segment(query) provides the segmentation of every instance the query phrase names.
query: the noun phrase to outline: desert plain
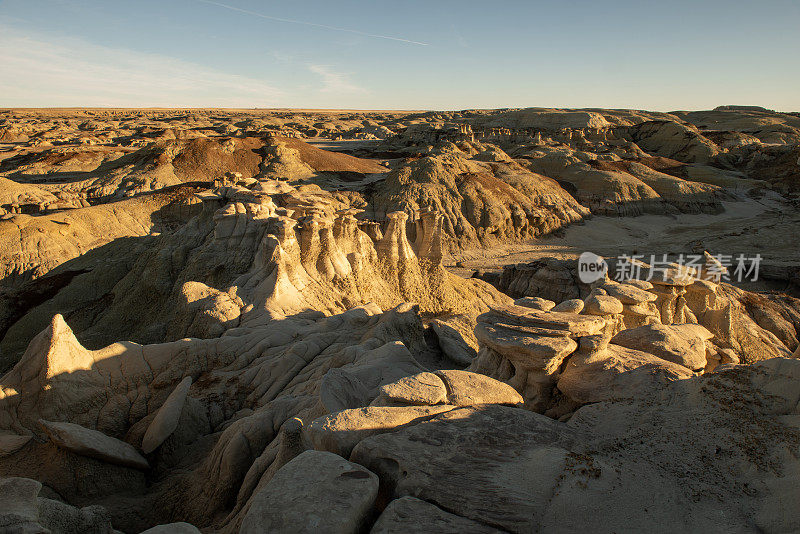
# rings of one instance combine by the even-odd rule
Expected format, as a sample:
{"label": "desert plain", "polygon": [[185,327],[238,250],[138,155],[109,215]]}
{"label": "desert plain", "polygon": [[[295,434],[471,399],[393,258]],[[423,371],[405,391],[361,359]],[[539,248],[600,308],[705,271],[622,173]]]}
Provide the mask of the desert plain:
{"label": "desert plain", "polygon": [[[620,109],[511,109],[444,111],[201,109],[0,109],[0,532],[46,533],[389,533],[666,532],[773,533],[800,532],[800,115],[751,106],[722,106],[711,110],[663,112]],[[604,259],[608,271],[589,281],[580,258],[587,251]]]}

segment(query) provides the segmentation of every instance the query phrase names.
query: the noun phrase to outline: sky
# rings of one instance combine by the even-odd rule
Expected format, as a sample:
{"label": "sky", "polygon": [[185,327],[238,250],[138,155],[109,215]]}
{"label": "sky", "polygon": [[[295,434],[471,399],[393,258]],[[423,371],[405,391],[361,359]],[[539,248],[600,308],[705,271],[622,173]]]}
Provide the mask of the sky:
{"label": "sky", "polygon": [[427,109],[449,110],[514,107],[627,108],[663,111],[705,109],[727,104],[758,105],[782,111],[800,111],[800,1],[680,0],[599,1],[303,0],[0,0],[0,107],[223,107],[248,108]]}

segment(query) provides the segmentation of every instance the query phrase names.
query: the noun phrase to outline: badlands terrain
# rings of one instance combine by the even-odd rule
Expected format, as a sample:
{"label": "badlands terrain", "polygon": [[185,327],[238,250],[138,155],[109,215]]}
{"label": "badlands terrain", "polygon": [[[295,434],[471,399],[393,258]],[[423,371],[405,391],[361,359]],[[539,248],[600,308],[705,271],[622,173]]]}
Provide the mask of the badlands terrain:
{"label": "badlands terrain", "polygon": [[[519,109],[430,112],[263,110],[0,109],[0,532],[23,533],[400,533],[655,532],[784,533],[800,531],[800,115],[746,106],[722,106],[713,110],[669,113],[602,109]],[[587,250],[605,257],[612,269],[594,282],[579,277],[577,257]],[[720,257],[745,255],[759,275],[739,281]],[[621,255],[640,255],[641,278],[615,279]],[[686,268],[679,256],[694,255],[702,261]]]}

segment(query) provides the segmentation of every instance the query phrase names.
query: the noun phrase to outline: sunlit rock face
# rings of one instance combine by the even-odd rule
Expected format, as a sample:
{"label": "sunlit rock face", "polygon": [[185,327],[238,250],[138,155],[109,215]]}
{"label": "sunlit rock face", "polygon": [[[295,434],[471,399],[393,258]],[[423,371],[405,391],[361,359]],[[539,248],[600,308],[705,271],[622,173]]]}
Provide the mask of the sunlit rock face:
{"label": "sunlit rock face", "polygon": [[[764,268],[774,292],[703,276],[721,267],[708,252],[692,272],[670,263],[660,277],[581,280],[570,243],[612,238],[632,250],[645,240],[635,221],[697,218],[674,232],[670,253],[705,250],[689,236],[723,216],[726,239],[742,239],[791,223],[795,208],[782,196],[796,192],[798,117],[757,108],[724,107],[705,112],[527,109],[405,113],[192,110],[0,111],[0,531],[66,533],[329,532],[797,532],[797,496],[800,302],[789,294],[797,269],[774,229],[759,243],[782,257]],[[757,213],[745,224],[730,215],[738,210]],[[484,273],[470,277],[472,260]]]}

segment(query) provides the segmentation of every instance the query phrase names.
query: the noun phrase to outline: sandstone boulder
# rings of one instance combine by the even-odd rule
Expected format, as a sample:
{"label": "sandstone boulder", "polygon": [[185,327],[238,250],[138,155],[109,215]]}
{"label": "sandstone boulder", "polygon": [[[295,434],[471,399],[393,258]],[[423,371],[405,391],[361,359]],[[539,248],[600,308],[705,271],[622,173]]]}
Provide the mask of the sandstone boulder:
{"label": "sandstone boulder", "polygon": [[498,533],[502,531],[486,526],[466,518],[445,511],[433,504],[410,496],[404,496],[389,503],[377,520],[369,534],[403,534],[411,532],[423,532],[435,534],[457,533],[470,534],[483,534]]}
{"label": "sandstone boulder", "polygon": [[313,447],[318,450],[329,451],[344,457],[348,457],[352,449],[362,440],[371,435],[394,431],[398,428],[406,425],[418,423],[439,413],[453,409],[452,405],[439,405],[435,406],[406,406],[398,407],[376,406],[344,410],[315,419],[303,429]]}
{"label": "sandstone boulder", "polygon": [[142,449],[147,455],[154,450],[170,436],[177,426],[192,381],[192,377],[186,377],[181,381],[167,398],[148,427],[142,442]]}
{"label": "sandstone boulder", "polygon": [[577,356],[570,358],[558,379],[557,388],[576,403],[586,403],[604,401],[620,397],[635,396],[647,396],[671,381],[692,377],[693,373],[685,367],[643,352],[611,344],[605,349],[585,357]]}
{"label": "sandstone boulder", "polygon": [[706,341],[712,338],[713,334],[700,325],[689,324],[671,325],[652,324],[645,326],[624,330],[616,335],[612,340],[614,344],[649,353],[693,370],[702,370],[706,365]]}
{"label": "sandstone boulder", "polygon": [[380,388],[380,396],[386,400],[415,405],[433,405],[442,403],[446,401],[448,392],[443,382],[436,374],[428,372],[418,373],[418,374],[403,378],[390,384],[385,385]]}
{"label": "sandstone boulder", "polygon": [[599,294],[590,296],[585,300],[585,304],[582,313],[590,315],[603,316],[607,315],[620,314],[623,310],[623,306],[619,299],[612,296]]}
{"label": "sandstone boulder", "polygon": [[514,305],[521,306],[543,311],[549,311],[555,307],[555,302],[539,297],[522,297],[522,298],[515,300]]}
{"label": "sandstone boulder", "polygon": [[557,305],[552,308],[551,311],[558,312],[576,313],[580,313],[584,308],[584,304],[583,300],[579,299],[570,299],[564,301]]}
{"label": "sandstone boulder", "polygon": [[145,470],[149,469],[149,464],[131,445],[97,431],[89,429],[73,423],[55,422],[40,420],[40,425],[49,437],[57,446],[75,453],[94,458],[114,464]]}
{"label": "sandstone boulder", "polygon": [[487,376],[467,371],[451,370],[440,370],[435,373],[443,380],[447,390],[447,403],[456,406],[466,406],[486,404],[496,404],[517,405],[522,403],[523,399],[515,389],[509,385]]}
{"label": "sandstone boulder", "polygon": [[363,529],[378,492],[378,477],[363,467],[328,452],[306,451],[282,467],[264,488],[254,495],[239,532],[245,534],[275,533],[342,534],[356,534]]}

